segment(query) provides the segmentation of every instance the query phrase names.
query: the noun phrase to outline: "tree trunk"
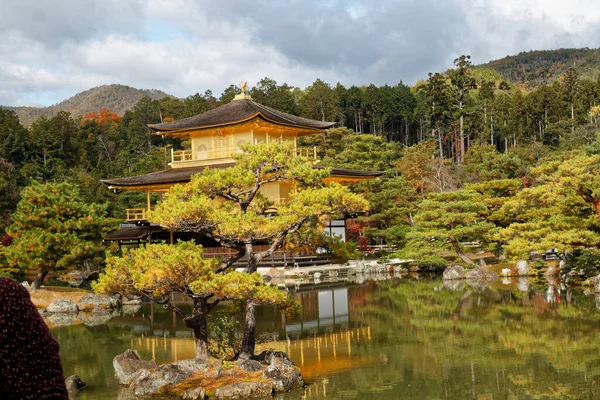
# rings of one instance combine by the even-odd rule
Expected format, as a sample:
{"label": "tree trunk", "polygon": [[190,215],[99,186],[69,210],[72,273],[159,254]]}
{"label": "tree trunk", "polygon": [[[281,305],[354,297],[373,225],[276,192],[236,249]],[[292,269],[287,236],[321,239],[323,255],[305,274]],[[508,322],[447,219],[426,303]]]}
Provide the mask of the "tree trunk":
{"label": "tree trunk", "polygon": [[571,118],[572,122],[571,133],[574,133],[574,102],[572,102],[571,105]]}
{"label": "tree trunk", "polygon": [[254,355],[255,345],[255,327],[256,323],[255,308],[255,304],[250,300],[246,301],[245,318],[245,327],[243,339],[240,354],[240,358],[244,358],[248,359]]}
{"label": "tree trunk", "polygon": [[473,262],[462,250],[459,245],[457,240],[455,238],[451,237],[449,240],[453,247],[457,253],[457,254],[465,263],[469,264],[473,264]]}
{"label": "tree trunk", "polygon": [[599,220],[600,222],[600,199],[596,198],[592,200],[592,203],[596,211]]}
{"label": "tree trunk", "polygon": [[196,360],[203,362],[208,362],[209,358],[209,351],[208,336],[207,321],[205,316],[203,316],[196,327],[194,327],[194,331],[196,351]]}
{"label": "tree trunk", "polygon": [[493,113],[491,110],[490,115],[490,128],[491,132],[490,136],[491,140],[491,144],[493,147],[494,143],[494,132],[493,117]]}
{"label": "tree trunk", "polygon": [[[443,154],[442,139],[441,135],[441,130],[442,129],[438,128],[438,133],[437,137],[438,139],[438,143],[440,159],[443,159],[444,155]],[[435,130],[434,131],[435,133]]]}
{"label": "tree trunk", "polygon": [[[465,147],[464,126],[464,116],[461,112],[460,119],[460,148],[459,146],[460,152],[459,157],[459,161],[462,162],[464,161]],[[461,110],[462,108],[462,102],[461,104]]]}
{"label": "tree trunk", "polygon": [[49,269],[41,269],[37,274],[35,279],[33,283],[32,282],[33,290],[36,290],[40,288],[43,282],[49,271]]}
{"label": "tree trunk", "polygon": [[246,243],[245,246],[247,261],[245,272],[248,273],[252,273],[256,272],[258,264],[253,250],[253,246],[252,243]]}
{"label": "tree trunk", "polygon": [[208,336],[207,315],[212,307],[209,307],[208,300],[201,298],[194,298],[193,316],[192,315],[183,319],[187,327],[193,329],[196,349],[196,360],[203,362],[208,362],[210,356],[209,351]]}

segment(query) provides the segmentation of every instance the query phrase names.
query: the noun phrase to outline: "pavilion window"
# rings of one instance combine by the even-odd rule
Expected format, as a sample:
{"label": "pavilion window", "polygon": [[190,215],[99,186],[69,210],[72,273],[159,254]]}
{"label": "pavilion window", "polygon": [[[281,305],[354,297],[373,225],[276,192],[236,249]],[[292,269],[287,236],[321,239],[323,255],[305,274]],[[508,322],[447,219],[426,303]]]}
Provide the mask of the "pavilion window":
{"label": "pavilion window", "polygon": [[203,160],[208,158],[208,150],[206,146],[207,145],[200,145],[198,148],[198,152],[197,157],[198,159]]}

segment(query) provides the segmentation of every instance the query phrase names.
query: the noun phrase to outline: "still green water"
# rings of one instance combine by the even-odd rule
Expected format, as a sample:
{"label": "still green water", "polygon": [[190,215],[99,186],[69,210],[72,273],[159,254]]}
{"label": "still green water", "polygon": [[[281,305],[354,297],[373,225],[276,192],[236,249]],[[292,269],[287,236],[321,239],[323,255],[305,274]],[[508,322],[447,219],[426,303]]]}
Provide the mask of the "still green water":
{"label": "still green water", "polygon": [[[305,391],[286,395],[286,399],[532,399],[600,399],[600,314],[595,297],[574,289],[546,284],[530,284],[526,281],[510,285],[499,282],[491,287],[476,289],[460,283],[447,289],[440,280],[397,279],[356,283],[331,283],[290,289],[290,294],[303,304],[303,315],[295,321],[286,321],[273,307],[262,308],[257,315],[263,339],[269,341],[261,347],[286,351],[303,372],[309,384]],[[137,349],[144,358],[155,358],[158,363],[193,357],[193,343],[190,333],[180,321],[164,310],[145,306],[113,318],[109,322],[95,326],[79,324],[52,328],[52,333],[61,345],[61,355],[66,376],[77,372],[88,385],[79,399],[117,399],[119,388],[113,375],[112,358],[128,348]]]}

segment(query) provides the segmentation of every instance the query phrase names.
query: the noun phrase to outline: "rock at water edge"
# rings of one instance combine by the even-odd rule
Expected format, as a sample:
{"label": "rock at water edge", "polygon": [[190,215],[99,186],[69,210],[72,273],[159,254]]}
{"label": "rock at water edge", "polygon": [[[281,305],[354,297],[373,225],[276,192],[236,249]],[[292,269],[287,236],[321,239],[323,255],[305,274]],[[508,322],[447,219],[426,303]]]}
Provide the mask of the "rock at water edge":
{"label": "rock at water edge", "polygon": [[498,279],[498,275],[494,272],[490,270],[481,268],[474,268],[466,272],[467,283],[472,287],[481,288],[488,285],[494,283]]}
{"label": "rock at water edge", "polygon": [[121,385],[129,385],[140,372],[144,370],[157,368],[157,364],[151,360],[148,361],[142,360],[137,351],[128,349],[123,353],[116,356],[113,360],[113,365],[117,379]]}
{"label": "rock at water edge", "polygon": [[197,387],[199,388],[190,389],[186,390],[183,394],[183,399],[186,400],[203,400],[205,397],[205,390],[201,387]]}
{"label": "rock at water edge", "polygon": [[273,363],[267,367],[263,373],[263,376],[273,381],[273,386],[276,392],[286,392],[294,389],[298,389],[304,387],[304,381],[299,370],[295,365],[291,365],[284,363]]}
{"label": "rock at water edge", "polygon": [[524,260],[521,260],[517,262],[516,267],[518,274],[518,276],[528,276],[529,274],[529,267],[528,262]]}
{"label": "rock at water edge", "polygon": [[263,367],[261,363],[255,360],[244,360],[238,363],[238,367],[242,369],[247,372],[254,372],[259,371],[263,369]]}
{"label": "rock at water edge", "polygon": [[152,370],[142,370],[133,380],[130,387],[133,389],[135,394],[139,396],[152,395],[165,388],[165,387],[177,384],[185,380],[191,376],[192,372],[188,370],[185,370],[176,365],[170,364],[164,364]]}
{"label": "rock at water edge", "polygon": [[78,309],[81,311],[107,311],[114,308],[119,306],[118,299],[100,294],[90,293],[83,296],[77,304]]}
{"label": "rock at water edge", "polygon": [[77,305],[73,301],[69,299],[57,299],[50,304],[46,309],[46,312],[51,313],[77,313],[78,311]]}
{"label": "rock at water edge", "polygon": [[67,378],[66,377],[65,383],[66,387],[69,392],[75,392],[80,390],[86,387],[87,385],[82,381],[78,375],[72,375]]}
{"label": "rock at water edge", "polygon": [[600,293],[600,275],[599,275],[594,278],[594,292],[596,293]]}
{"label": "rock at water edge", "polygon": [[294,389],[300,388],[304,386],[304,380],[299,370],[289,358],[285,352],[275,351],[265,351],[254,358],[254,359],[266,362],[269,366],[263,371],[263,376],[273,381],[273,386],[276,392],[285,392]]}
{"label": "rock at water edge", "polygon": [[463,279],[465,276],[464,269],[461,265],[455,264],[449,266],[444,270],[443,275],[443,279],[446,280]]}
{"label": "rock at water edge", "polygon": [[264,382],[239,382],[218,388],[215,393],[215,398],[220,400],[229,399],[237,399],[260,398],[272,397],[272,388],[270,383]]}

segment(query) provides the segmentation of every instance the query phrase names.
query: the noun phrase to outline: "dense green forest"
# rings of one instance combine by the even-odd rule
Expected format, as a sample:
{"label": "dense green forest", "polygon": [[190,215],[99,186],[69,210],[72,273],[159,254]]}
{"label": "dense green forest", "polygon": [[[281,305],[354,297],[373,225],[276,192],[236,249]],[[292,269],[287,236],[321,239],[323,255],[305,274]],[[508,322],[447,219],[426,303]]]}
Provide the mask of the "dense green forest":
{"label": "dense green forest", "polygon": [[[383,178],[358,185],[352,189],[364,194],[371,204],[370,214],[356,219],[349,226],[359,246],[385,242],[399,249],[398,255],[424,257],[435,266],[442,251],[452,251],[469,263],[460,244],[467,241],[497,252],[505,251],[510,257],[524,257],[531,251],[557,247],[566,252],[592,254],[588,250],[600,246],[600,144],[596,136],[600,114],[600,80],[586,77],[576,68],[567,69],[561,79],[528,92],[502,78],[498,73],[472,67],[469,55],[456,58],[454,68],[444,73],[430,73],[428,79],[410,87],[401,82],[393,86],[355,86],[331,85],[319,79],[303,90],[265,77],[249,91],[255,101],[283,111],[318,120],[336,121],[339,125],[323,136],[306,139],[306,144],[317,146],[322,165],[384,171]],[[167,97],[160,99],[143,98],[121,116],[106,109],[77,118],[63,111],[50,118],[40,117],[25,129],[13,111],[0,108],[0,233],[6,230],[22,189],[34,182],[69,182],[80,187],[84,202],[107,204],[106,230],[115,228],[124,215],[124,209],[145,205],[145,197],[131,191],[115,195],[99,182],[104,178],[136,175],[167,168],[170,145],[177,149],[187,145],[177,140],[152,135],[146,124],[188,117],[228,103],[240,89],[231,84],[218,98],[209,90],[181,99]]]}

